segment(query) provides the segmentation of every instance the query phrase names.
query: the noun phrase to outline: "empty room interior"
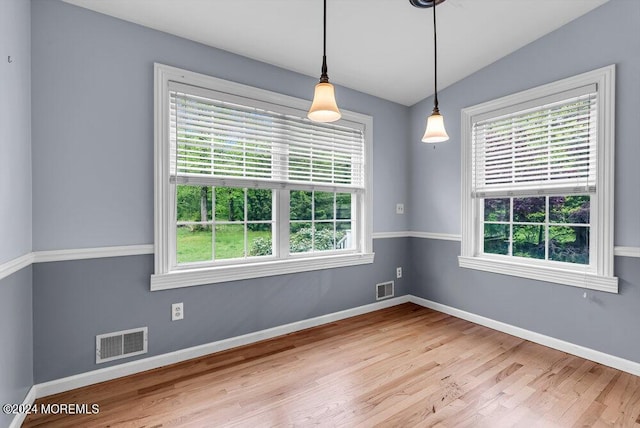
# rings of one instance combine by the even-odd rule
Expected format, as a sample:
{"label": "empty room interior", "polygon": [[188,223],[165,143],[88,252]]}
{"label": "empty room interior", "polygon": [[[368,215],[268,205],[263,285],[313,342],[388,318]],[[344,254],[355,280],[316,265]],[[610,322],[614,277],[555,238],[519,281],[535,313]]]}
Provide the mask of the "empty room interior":
{"label": "empty room interior", "polygon": [[431,426],[507,427],[640,426],[640,0],[0,0],[0,405],[0,427]]}

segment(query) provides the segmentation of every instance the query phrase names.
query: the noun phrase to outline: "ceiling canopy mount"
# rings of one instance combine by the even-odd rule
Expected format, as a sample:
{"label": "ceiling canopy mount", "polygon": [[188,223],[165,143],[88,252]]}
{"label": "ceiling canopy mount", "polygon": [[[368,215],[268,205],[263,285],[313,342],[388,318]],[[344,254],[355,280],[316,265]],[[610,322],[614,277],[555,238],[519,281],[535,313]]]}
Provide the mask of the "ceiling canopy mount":
{"label": "ceiling canopy mount", "polygon": [[409,1],[414,7],[421,8],[429,8],[434,6],[434,2],[437,6],[438,5],[444,2],[446,0],[409,0]]}

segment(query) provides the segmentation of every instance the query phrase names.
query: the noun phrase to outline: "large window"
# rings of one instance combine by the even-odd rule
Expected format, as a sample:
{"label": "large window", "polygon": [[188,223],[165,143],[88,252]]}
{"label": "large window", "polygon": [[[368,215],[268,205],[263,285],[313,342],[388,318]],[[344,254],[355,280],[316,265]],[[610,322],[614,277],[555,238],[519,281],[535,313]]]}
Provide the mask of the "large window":
{"label": "large window", "polygon": [[614,65],[463,110],[462,216],[463,220],[462,253],[459,259],[460,266],[600,290],[617,292],[617,278],[613,277],[613,187]]}
{"label": "large window", "polygon": [[151,279],[151,289],[163,289],[366,263],[372,263],[370,195],[371,117],[345,111],[341,121],[331,124],[312,123],[305,116],[309,102],[222,80],[156,64],[155,77],[156,138],[155,145],[155,273]]}

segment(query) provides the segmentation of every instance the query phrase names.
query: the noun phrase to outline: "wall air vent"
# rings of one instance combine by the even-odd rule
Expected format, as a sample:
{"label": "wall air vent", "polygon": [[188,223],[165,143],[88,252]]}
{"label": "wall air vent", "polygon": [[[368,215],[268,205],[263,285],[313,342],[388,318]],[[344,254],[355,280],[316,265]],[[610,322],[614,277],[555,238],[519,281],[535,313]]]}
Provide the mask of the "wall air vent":
{"label": "wall air vent", "polygon": [[382,283],[376,284],[376,300],[386,299],[394,296],[394,281],[390,281]]}
{"label": "wall air vent", "polygon": [[98,335],[96,337],[96,364],[146,353],[147,352],[148,332],[148,327],[140,328],[110,333]]}

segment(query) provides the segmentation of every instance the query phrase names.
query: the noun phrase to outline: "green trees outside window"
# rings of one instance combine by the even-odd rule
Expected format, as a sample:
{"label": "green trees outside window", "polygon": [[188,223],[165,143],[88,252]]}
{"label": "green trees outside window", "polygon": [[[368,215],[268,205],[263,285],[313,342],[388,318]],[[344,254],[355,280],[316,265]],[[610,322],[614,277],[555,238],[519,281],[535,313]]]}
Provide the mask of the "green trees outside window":
{"label": "green trees outside window", "polygon": [[589,264],[590,200],[590,195],[573,195],[567,196],[518,197],[508,198],[484,198],[484,253],[583,264]]}

